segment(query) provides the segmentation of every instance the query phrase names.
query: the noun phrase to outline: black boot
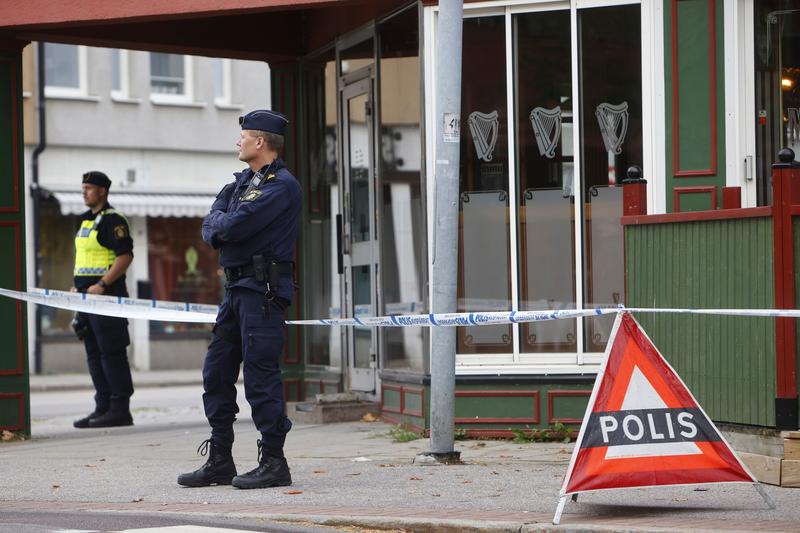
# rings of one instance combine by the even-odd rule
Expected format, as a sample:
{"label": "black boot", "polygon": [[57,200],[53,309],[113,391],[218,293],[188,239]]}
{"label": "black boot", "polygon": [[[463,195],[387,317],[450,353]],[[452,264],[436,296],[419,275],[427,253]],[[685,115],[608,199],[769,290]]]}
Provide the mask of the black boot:
{"label": "black boot", "polygon": [[285,458],[272,456],[265,453],[264,447],[261,440],[257,440],[259,466],[245,474],[236,476],[232,481],[232,485],[237,488],[246,489],[288,486],[292,483],[289,467]]}
{"label": "black boot", "polygon": [[93,412],[86,416],[73,422],[73,426],[76,428],[86,428],[90,427],[90,421],[103,415],[106,413],[106,410],[100,410],[96,408]]}
{"label": "black boot", "polygon": [[109,410],[108,412],[94,418],[90,418],[88,422],[88,427],[93,428],[98,428],[124,426],[129,426],[133,425],[132,415],[128,410],[122,411]]}
{"label": "black boot", "polygon": [[202,487],[214,485],[230,485],[232,480],[237,474],[235,466],[230,449],[222,449],[210,439],[206,439],[198,448],[198,453],[202,456],[208,455],[208,461],[200,468],[192,472],[179,475],[177,481],[179,485],[190,487]]}

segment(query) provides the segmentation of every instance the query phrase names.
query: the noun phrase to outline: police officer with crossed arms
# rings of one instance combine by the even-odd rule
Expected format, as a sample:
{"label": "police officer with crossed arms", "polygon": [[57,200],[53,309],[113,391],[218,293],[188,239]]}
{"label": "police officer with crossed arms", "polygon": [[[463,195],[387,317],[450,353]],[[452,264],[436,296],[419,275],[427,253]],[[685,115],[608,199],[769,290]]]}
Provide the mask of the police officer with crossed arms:
{"label": "police officer with crossed arms", "polygon": [[[89,171],[82,176],[82,192],[84,201],[89,209],[79,217],[80,224],[75,239],[74,290],[91,294],[101,294],[128,297],[124,274],[133,260],[133,244],[127,219],[108,203],[108,194],[111,182],[107,175],[98,171]],[[73,322],[73,327],[85,346],[89,371],[95,390],[95,408],[92,413],[74,422],[75,428],[90,428],[120,426],[131,426],[133,422],[129,407],[130,398],[134,392],[126,348],[130,343],[127,319],[84,313],[79,313]]]}
{"label": "police officer with crossed arms", "polygon": [[[207,462],[196,471],[179,475],[178,484],[190,487],[230,484],[243,489],[291,485],[291,475],[283,451],[286,436],[292,425],[286,414],[279,360],[284,342],[284,313],[294,294],[293,263],[303,194],[298,182],[278,156],[284,144],[284,132],[289,120],[280,113],[269,110],[256,110],[240,117],[239,159],[249,166],[235,175],[235,181],[225,186],[218,195],[202,225],[202,236],[205,242],[219,250],[219,259],[226,276],[226,292],[218,313],[203,367],[205,413],[211,427],[211,436],[197,448],[201,455],[208,455]],[[251,407],[253,420],[262,437],[257,442],[258,467],[238,476],[232,456],[233,426],[238,410],[235,387],[241,365],[243,369],[245,396]]]}

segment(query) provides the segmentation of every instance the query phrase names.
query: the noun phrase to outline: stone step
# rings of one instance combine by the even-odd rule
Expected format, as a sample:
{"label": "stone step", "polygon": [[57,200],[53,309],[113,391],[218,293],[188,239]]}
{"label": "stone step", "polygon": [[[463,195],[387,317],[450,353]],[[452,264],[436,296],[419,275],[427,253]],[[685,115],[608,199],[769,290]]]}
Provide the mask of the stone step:
{"label": "stone step", "polygon": [[357,401],[293,402],[287,403],[288,416],[293,422],[301,424],[321,424],[354,421],[360,420],[365,414],[370,413],[376,416],[380,414],[380,405],[376,402]]}

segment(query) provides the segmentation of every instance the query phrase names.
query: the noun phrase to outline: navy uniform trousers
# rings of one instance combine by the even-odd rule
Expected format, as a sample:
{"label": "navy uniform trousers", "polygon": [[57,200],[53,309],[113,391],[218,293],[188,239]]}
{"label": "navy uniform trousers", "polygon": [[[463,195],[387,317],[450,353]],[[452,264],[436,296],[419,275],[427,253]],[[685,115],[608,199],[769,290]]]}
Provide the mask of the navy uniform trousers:
{"label": "navy uniform trousers", "polygon": [[84,341],[89,371],[96,392],[95,397],[96,410],[100,412],[111,410],[115,412],[128,412],[130,399],[134,391],[126,349],[130,342],[127,319],[82,313],[84,319],[89,327]]}
{"label": "navy uniform trousers", "polygon": [[282,450],[286,435],[293,425],[285,414],[285,405],[279,361],[284,341],[284,312],[289,302],[281,298],[267,299],[263,293],[243,287],[234,287],[227,289],[217,317],[212,339],[205,358],[203,370],[204,393],[203,397],[205,413],[212,430],[211,438],[217,445],[227,449],[231,447],[234,439],[233,426],[238,410],[236,399],[236,385],[241,365],[243,369],[245,395],[252,411],[252,417],[256,427],[261,433],[263,446],[268,450]]}

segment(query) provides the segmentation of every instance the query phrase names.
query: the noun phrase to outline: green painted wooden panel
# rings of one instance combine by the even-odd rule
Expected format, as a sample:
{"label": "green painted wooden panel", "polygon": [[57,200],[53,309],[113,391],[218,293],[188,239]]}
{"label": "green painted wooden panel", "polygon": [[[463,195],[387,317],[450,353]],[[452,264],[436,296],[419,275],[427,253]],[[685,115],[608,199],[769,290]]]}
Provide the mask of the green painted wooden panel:
{"label": "green painted wooden panel", "polygon": [[486,396],[458,396],[457,390],[455,401],[455,412],[457,418],[479,419],[492,418],[514,419],[523,418],[534,418],[538,415],[536,398],[531,395],[521,396],[492,396],[490,391],[485,392]]}
{"label": "green painted wooden panel", "polygon": [[4,56],[0,55],[0,93],[0,105],[4,108],[3,117],[0,121],[0,185],[0,209],[13,205],[14,201],[12,182],[18,178],[13,174],[12,160],[12,154],[15,149],[12,139],[15,133],[11,126],[9,105],[19,105],[12,101],[13,93],[12,78],[18,65]]}
{"label": "green painted wooden panel", "polygon": [[678,119],[680,160],[682,169],[696,169],[709,168],[709,154],[712,146],[709,131],[711,112],[709,105],[710,81],[710,66],[708,28],[709,27],[708,0],[681,0],[677,3],[678,41],[678,77],[679,115]]}
{"label": "green painted wooden panel", "polygon": [[[724,3],[718,0],[677,0],[677,26],[678,116],[675,116],[673,86],[673,23],[672,10],[673,0],[663,0],[664,26],[665,125],[666,173],[665,187],[667,211],[674,211],[672,191],[674,187],[697,186],[725,186],[725,85],[724,40]],[[717,154],[715,175],[694,177],[674,177],[676,171],[706,170],[712,167],[711,154],[712,138],[711,133],[710,82],[712,74],[716,77],[716,144]],[[710,1],[714,1],[715,56],[716,64],[715,72],[710,72],[709,39],[710,24],[708,7]],[[681,211],[699,210],[701,200],[683,196],[681,200]],[[674,168],[673,157],[677,149],[679,156],[679,169]],[[678,127],[678,146],[673,145],[673,130]]]}
{"label": "green painted wooden panel", "polygon": [[[625,230],[626,254],[626,292],[628,306],[719,308],[774,308],[774,284],[771,218],[757,218],[629,226]],[[775,369],[775,319],[755,317],[730,317],[681,314],[641,314],[636,317],[659,349],[680,375],[708,414],[716,421],[774,427]]]}
{"label": "green painted wooden panel", "polygon": [[[568,420],[582,420],[584,416],[589,398],[589,394],[577,396],[563,395],[554,396],[552,400],[553,408],[553,418],[566,424]],[[543,414],[547,414],[546,412],[547,406],[543,406]],[[586,388],[590,393],[592,386],[587,386]],[[545,425],[547,421],[545,418]]]}
{"label": "green painted wooden panel", "polygon": [[[23,157],[21,78],[21,51],[0,50],[0,107],[4,110],[0,115],[0,249],[4,252],[0,261],[0,287],[25,290],[24,272],[25,268],[25,227],[23,173],[21,162]],[[30,435],[29,393],[26,312],[25,305],[2,297],[0,301],[0,337],[4,342],[4,349],[0,351],[0,428],[7,428]]]}

